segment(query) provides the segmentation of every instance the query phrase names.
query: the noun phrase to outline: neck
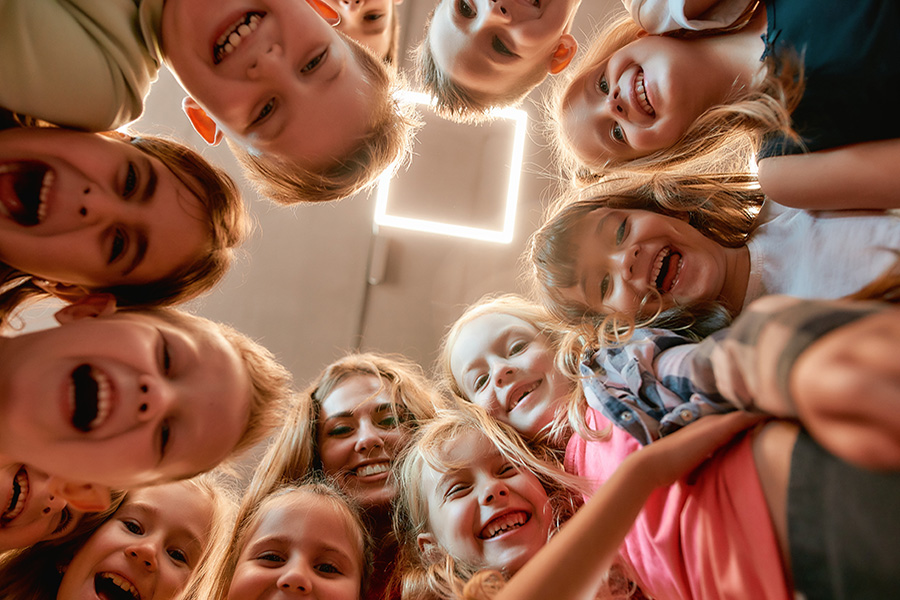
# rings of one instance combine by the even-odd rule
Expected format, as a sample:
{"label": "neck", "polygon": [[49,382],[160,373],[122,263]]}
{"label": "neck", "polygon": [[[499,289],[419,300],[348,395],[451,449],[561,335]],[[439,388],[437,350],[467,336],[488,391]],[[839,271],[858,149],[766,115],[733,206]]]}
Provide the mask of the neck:
{"label": "neck", "polygon": [[720,102],[727,102],[729,98],[747,90],[759,87],[765,77],[765,68],[760,59],[765,50],[765,44],[761,36],[765,33],[766,25],[765,10],[758,11],[748,24],[737,32],[698,38],[693,41],[705,50],[704,69],[717,74],[722,84]]}
{"label": "neck", "polygon": [[737,315],[742,309],[749,281],[750,267],[750,255],[748,246],[744,245],[738,248],[725,248],[725,255],[726,262],[725,269],[725,282],[720,297],[725,306],[732,314]]}

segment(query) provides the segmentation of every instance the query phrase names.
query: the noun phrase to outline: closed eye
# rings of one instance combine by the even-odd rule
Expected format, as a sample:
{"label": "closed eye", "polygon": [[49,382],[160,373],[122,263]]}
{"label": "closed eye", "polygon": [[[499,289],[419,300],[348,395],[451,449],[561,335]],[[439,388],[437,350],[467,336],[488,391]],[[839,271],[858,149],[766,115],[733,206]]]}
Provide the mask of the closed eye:
{"label": "closed eye", "polygon": [[601,282],[600,286],[601,301],[604,301],[608,294],[611,283],[611,279],[609,275],[610,274],[606,274]]}
{"label": "closed eye", "polygon": [[323,62],[327,54],[328,50],[326,49],[321,53],[308,62],[301,70],[301,73],[307,73],[311,72]]}
{"label": "closed eye", "polygon": [[366,21],[374,22],[386,16],[382,13],[370,13],[365,15],[364,15],[363,19]]}
{"label": "closed eye", "polygon": [[256,560],[275,563],[281,563],[285,562],[283,558],[277,554],[272,552],[264,552],[257,556]]}
{"label": "closed eye", "polygon": [[113,235],[108,260],[108,265],[113,263],[123,256],[127,247],[128,239],[126,234],[122,229],[116,228]]}
{"label": "closed eye", "polygon": [[260,110],[251,122],[251,126],[258,125],[264,121],[274,112],[275,108],[276,102],[275,98],[271,98]]}
{"label": "closed eye", "polygon": [[341,572],[338,567],[332,564],[328,563],[322,563],[315,566],[316,570],[323,573],[330,574],[340,574]]}
{"label": "closed eye", "polygon": [[128,198],[133,195],[138,186],[138,174],[137,169],[134,163],[129,162],[123,187],[122,194],[124,198]]}
{"label": "closed eye", "polygon": [[456,483],[449,487],[445,493],[445,497],[459,496],[465,492],[468,488],[467,484],[460,483]]}
{"label": "closed eye", "polygon": [[60,533],[66,529],[66,528],[72,520],[72,514],[71,509],[67,506],[65,506],[60,513],[60,520],[57,526],[53,531],[51,535],[55,535]]}
{"label": "closed eye", "polygon": [[493,36],[491,44],[494,51],[503,56],[512,57],[518,56],[508,48],[498,36]]}
{"label": "closed eye", "polygon": [[171,435],[171,427],[168,420],[163,420],[159,429],[159,433],[160,461],[165,457],[167,448],[169,446]]}
{"label": "closed eye", "polygon": [[616,232],[616,244],[619,245],[623,242],[626,234],[626,228],[628,221],[627,216],[623,221],[619,227]]}
{"label": "closed eye", "polygon": [[347,435],[352,432],[352,428],[348,426],[344,425],[338,425],[329,430],[328,435],[332,437],[338,437]]}

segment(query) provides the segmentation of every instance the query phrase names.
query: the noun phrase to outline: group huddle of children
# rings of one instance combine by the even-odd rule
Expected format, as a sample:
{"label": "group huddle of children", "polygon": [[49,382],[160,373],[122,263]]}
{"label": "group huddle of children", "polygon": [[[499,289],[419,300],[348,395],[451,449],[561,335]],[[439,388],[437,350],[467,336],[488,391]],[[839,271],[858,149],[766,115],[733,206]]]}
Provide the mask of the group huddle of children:
{"label": "group huddle of children", "polygon": [[[581,0],[439,0],[416,52],[417,78],[444,116],[468,122],[488,118],[492,107],[517,103],[550,74],[559,78],[547,104],[561,170],[573,184],[531,238],[528,255],[536,297],[490,296],[469,307],[445,336],[434,379],[402,356],[352,353],[331,364],[301,393],[269,351],[233,329],[172,307],[215,287],[248,232],[248,215],[232,179],[181,142],[114,130],[138,117],[160,66],[167,65],[187,92],[183,111],[206,143],[226,142],[261,193],[279,203],[340,199],[365,188],[404,157],[417,120],[398,99],[396,0],[0,0],[0,259],[0,324],[6,329],[22,307],[48,296],[64,300],[58,327],[0,339],[0,599],[249,600],[296,594],[337,600],[495,598],[885,598],[900,585],[900,411],[900,217],[892,170],[900,157],[900,120],[888,105],[900,90],[900,7],[889,0],[623,0],[628,13],[598,30],[585,51],[571,34]],[[239,499],[215,467],[268,438],[267,448]]]}

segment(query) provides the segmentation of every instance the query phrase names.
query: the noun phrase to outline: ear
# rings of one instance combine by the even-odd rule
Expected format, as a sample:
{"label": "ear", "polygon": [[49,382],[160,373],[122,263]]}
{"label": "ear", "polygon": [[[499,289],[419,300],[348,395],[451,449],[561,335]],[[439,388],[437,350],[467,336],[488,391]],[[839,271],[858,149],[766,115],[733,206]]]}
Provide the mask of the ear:
{"label": "ear", "polygon": [[212,118],[208,116],[204,109],[191,97],[185,97],[182,102],[182,108],[197,133],[210,145],[218,145],[222,140],[224,135]]}
{"label": "ear", "polygon": [[108,316],[116,313],[116,302],[115,297],[110,294],[92,294],[86,295],[58,311],[55,315],[56,320],[63,325],[86,318]]}
{"label": "ear", "polygon": [[569,34],[563,34],[560,38],[557,48],[552,55],[548,72],[555,75],[564,70],[570,63],[574,57],[578,48],[578,44],[574,37]]}
{"label": "ear", "polygon": [[32,277],[32,282],[35,286],[48,293],[60,299],[70,303],[76,302],[91,293],[89,290],[81,286],[72,284],[65,284],[35,277]]}
{"label": "ear", "polygon": [[307,2],[317,13],[331,25],[336,27],[340,22],[341,18],[338,12],[323,0],[307,0]]}
{"label": "ear", "polygon": [[427,557],[425,558],[433,558],[433,556],[437,551],[438,545],[434,537],[431,533],[425,532],[417,535],[417,545],[421,553]]}
{"label": "ear", "polygon": [[111,491],[108,487],[91,484],[82,484],[76,483],[51,476],[48,481],[48,490],[51,495],[63,498],[72,508],[85,512],[98,512],[107,509],[111,504]]}

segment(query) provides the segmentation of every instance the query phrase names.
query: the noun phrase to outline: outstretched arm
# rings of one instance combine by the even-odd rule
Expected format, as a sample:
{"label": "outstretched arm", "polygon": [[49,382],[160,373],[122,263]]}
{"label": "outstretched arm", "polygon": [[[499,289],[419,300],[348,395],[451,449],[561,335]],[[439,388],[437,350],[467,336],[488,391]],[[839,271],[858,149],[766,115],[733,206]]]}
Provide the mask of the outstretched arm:
{"label": "outstretched arm", "polygon": [[884,209],[900,207],[899,175],[897,169],[900,164],[900,138],[862,143],[812,153],[764,158],[759,163],[759,180],[761,188],[769,198],[782,205],[811,210],[872,209]]}
{"label": "outstretched arm", "polygon": [[759,422],[760,417],[741,412],[713,415],[648,446],[628,457],[611,477],[545,547],[540,550],[504,587],[494,600],[523,600],[552,598],[566,600],[579,598],[592,599],[605,579],[606,572],[614,561],[621,544],[650,494],[658,487],[671,484],[700,465],[711,453],[728,442],[739,432]]}

